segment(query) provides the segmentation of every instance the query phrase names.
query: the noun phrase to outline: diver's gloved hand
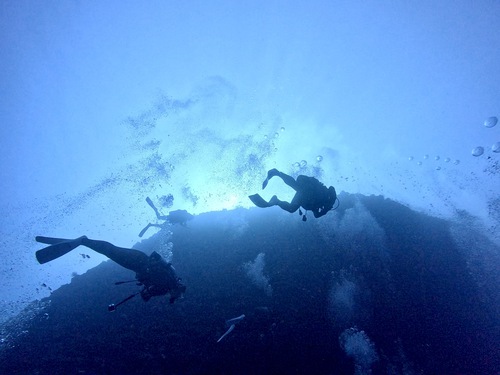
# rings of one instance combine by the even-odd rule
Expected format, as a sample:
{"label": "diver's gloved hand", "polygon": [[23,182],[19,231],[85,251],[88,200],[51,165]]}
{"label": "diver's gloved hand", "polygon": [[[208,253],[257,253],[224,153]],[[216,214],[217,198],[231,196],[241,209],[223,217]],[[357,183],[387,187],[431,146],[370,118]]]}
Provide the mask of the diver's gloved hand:
{"label": "diver's gloved hand", "polygon": [[169,301],[171,304],[175,302],[175,300],[183,297],[183,295],[186,291],[186,287],[185,285],[181,283],[181,279],[179,277],[177,280],[177,285],[175,289],[170,291],[170,297]]}
{"label": "diver's gloved hand", "polygon": [[152,296],[147,288],[144,288],[140,293],[143,300],[146,302],[150,300]]}

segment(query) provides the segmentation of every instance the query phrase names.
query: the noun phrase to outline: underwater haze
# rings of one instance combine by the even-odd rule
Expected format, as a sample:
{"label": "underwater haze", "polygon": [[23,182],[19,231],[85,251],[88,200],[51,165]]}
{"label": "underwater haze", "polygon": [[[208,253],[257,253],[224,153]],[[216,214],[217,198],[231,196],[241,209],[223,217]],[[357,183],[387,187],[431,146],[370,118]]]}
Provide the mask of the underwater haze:
{"label": "underwater haze", "polygon": [[[84,1],[39,2],[22,0],[0,4],[0,109],[2,157],[0,161],[1,206],[0,372],[27,374],[79,373],[208,374],[494,374],[500,372],[500,108],[500,4],[495,1],[420,1],[415,3],[382,1]],[[106,307],[134,292],[134,285],[114,286],[115,281],[133,279],[134,274],[84,247],[42,266],[35,259],[36,235],[71,238],[85,236],[168,256],[188,287],[184,299],[170,306],[165,298],[133,299],[111,314]],[[317,220],[309,212],[307,221],[277,208],[257,209],[247,197],[254,193],[290,201],[294,192],[276,178],[262,191],[262,182],[272,167],[291,175],[309,175],[338,190],[340,206]],[[163,215],[185,209],[195,217],[184,225],[159,222],[145,198],[149,196]],[[158,223],[141,238],[137,235],[149,223]]]}

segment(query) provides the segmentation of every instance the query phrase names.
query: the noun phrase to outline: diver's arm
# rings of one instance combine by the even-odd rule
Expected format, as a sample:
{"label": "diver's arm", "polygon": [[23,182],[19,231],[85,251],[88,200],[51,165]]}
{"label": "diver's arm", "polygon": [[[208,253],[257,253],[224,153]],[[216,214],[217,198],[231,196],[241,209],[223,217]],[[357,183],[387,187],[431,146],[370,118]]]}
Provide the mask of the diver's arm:
{"label": "diver's arm", "polygon": [[314,217],[317,218],[324,216],[329,210],[328,210],[323,207],[321,208],[312,210]]}

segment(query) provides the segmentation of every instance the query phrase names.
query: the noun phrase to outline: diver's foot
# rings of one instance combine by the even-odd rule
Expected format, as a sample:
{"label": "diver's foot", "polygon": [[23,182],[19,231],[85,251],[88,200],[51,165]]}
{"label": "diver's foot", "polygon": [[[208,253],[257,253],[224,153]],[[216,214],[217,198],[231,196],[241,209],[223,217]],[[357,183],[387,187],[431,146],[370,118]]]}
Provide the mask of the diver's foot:
{"label": "diver's foot", "polygon": [[277,205],[279,201],[276,195],[272,195],[274,196],[270,199],[269,204],[270,205]]}
{"label": "diver's foot", "polygon": [[88,239],[89,238],[85,235],[84,235],[80,237],[75,239],[74,242],[79,244],[77,245],[82,245],[84,241]]}

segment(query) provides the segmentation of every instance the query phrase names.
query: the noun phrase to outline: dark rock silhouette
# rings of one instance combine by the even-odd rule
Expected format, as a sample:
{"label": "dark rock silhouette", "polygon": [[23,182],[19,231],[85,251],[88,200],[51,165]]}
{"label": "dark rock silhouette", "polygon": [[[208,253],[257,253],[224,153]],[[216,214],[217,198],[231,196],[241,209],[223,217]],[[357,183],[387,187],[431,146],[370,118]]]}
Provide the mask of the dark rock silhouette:
{"label": "dark rock silhouette", "polygon": [[[467,250],[469,238],[498,254],[498,248],[467,224],[453,223],[424,215],[383,197],[340,194],[340,208],[322,218],[305,223],[278,208],[212,212],[194,217],[189,226],[172,226],[173,264],[188,288],[185,299],[171,306],[167,299],[155,298],[146,303],[136,297],[112,314],[107,311],[108,304],[121,300],[138,288],[133,283],[115,286],[114,282],[133,278],[133,273],[110,262],[105,262],[52,293],[49,306],[32,312],[33,318],[25,321],[13,320],[5,325],[0,360],[0,373],[21,374],[354,374],[355,359],[346,355],[339,344],[339,337],[345,329],[355,326],[367,333],[378,353],[378,360],[371,365],[374,374],[411,368],[417,373],[495,373],[500,369],[498,355],[498,271],[481,269],[482,260]],[[265,254],[264,272],[272,288],[269,296],[249,278],[244,267],[261,253]],[[136,245],[141,250],[152,250],[164,242],[164,233],[160,232]],[[227,330],[225,320],[242,314],[246,316],[223,341],[215,342]],[[456,231],[462,234],[459,242],[453,235]],[[487,260],[499,264],[497,258]]]}

